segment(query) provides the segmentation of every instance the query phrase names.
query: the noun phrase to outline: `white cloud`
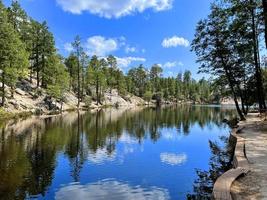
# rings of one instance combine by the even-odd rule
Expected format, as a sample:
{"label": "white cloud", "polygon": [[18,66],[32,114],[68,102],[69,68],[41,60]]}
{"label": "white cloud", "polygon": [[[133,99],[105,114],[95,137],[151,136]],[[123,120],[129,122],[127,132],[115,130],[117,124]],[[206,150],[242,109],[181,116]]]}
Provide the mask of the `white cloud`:
{"label": "white cloud", "polygon": [[129,46],[131,45],[126,45],[126,42],[125,45],[126,46],[125,49],[125,53],[129,54],[130,53],[140,53],[138,52],[142,53],[145,53],[147,51],[143,48],[141,49],[137,47]]}
{"label": "white cloud", "polygon": [[106,56],[112,52],[118,50],[119,46],[119,41],[116,39],[110,38],[106,38],[102,36],[95,36],[88,38],[86,43],[85,45],[88,55],[93,56],[91,55],[96,55],[101,57]]}
{"label": "white cloud", "polygon": [[101,4],[98,0],[57,0],[57,3],[61,6],[64,11],[68,11],[74,14],[80,14],[85,11],[95,14],[102,17],[109,18],[118,18],[136,13],[142,13],[147,9],[151,9],[157,12],[165,10],[171,9],[172,7],[173,0],[101,0]]}
{"label": "white cloud", "polygon": [[127,46],[125,49],[125,52],[128,53],[132,53],[137,52],[137,49],[134,47]]}
{"label": "white cloud", "polygon": [[173,61],[175,62],[167,62],[162,65],[160,65],[164,68],[172,68],[178,66],[183,66],[183,63],[179,61],[180,62],[177,61]]}
{"label": "white cloud", "polygon": [[122,36],[118,38],[118,40],[120,47],[127,45],[126,44],[126,38],[123,36]]}
{"label": "white cloud", "polygon": [[[83,45],[84,48],[87,54],[87,55],[91,56],[95,55],[99,57],[104,58],[116,51],[121,50],[125,47],[125,52],[128,53],[138,52],[138,50],[136,47],[132,47],[128,45],[127,45],[125,37],[113,38],[106,38],[98,35],[96,36],[89,37]],[[124,57],[116,57],[118,65],[121,68],[125,68],[129,67],[129,65],[135,62],[146,62],[146,59],[142,57],[137,57],[128,56]],[[74,51],[72,46],[71,43],[65,43],[64,46],[64,50],[68,52]],[[144,48],[143,50],[142,48],[142,53],[145,52]]]}
{"label": "white cloud", "polygon": [[158,64],[160,67],[165,68],[171,68],[179,66],[184,66],[184,64],[180,61],[175,61],[171,62],[169,61],[163,64]]}
{"label": "white cloud", "polygon": [[168,153],[161,153],[160,156],[161,162],[162,162],[169,165],[180,165],[184,164],[187,160],[187,155],[184,153],[180,154]]}
{"label": "white cloud", "polygon": [[72,44],[70,43],[65,43],[64,46],[64,50],[68,52],[72,52],[73,50]]}
{"label": "white cloud", "polygon": [[[103,36],[99,35],[94,35],[96,36],[89,37],[82,45],[87,54],[87,55],[91,56],[95,55],[102,58],[114,53],[115,51],[120,50],[124,50],[127,54],[139,52],[138,48],[133,46],[128,45],[125,37],[121,36],[122,37],[111,38],[107,38]],[[125,67],[126,66],[127,66],[133,62],[145,62],[145,58],[131,57],[127,57],[125,58],[117,58],[121,61],[121,65]],[[69,53],[73,51],[73,49],[72,44],[68,42],[69,43],[65,43],[63,47],[65,51]],[[144,53],[146,49],[142,49],[141,52]]]}
{"label": "white cloud", "polygon": [[164,48],[168,48],[180,46],[188,47],[190,44],[190,42],[186,39],[182,37],[174,36],[173,37],[167,38],[164,39],[162,43],[162,45]]}
{"label": "white cloud", "polygon": [[146,59],[141,57],[116,57],[118,65],[121,68],[126,68],[131,64],[134,62],[146,62]]}
{"label": "white cloud", "polygon": [[120,182],[116,180],[112,179],[106,179],[100,181],[91,183],[86,185],[82,185],[79,183],[70,184],[61,188],[56,192],[55,197],[56,200],[60,200],[87,199],[112,199],[121,200],[128,199],[149,200],[167,200],[171,198],[167,189],[156,187],[143,187],[139,185],[135,186],[129,185],[128,183]]}

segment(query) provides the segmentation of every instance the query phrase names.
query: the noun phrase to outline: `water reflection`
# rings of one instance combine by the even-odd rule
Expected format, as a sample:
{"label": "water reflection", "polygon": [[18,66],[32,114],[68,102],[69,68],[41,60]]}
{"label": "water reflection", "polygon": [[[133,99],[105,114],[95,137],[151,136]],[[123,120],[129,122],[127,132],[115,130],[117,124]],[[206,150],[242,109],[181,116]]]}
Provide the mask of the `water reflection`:
{"label": "water reflection", "polygon": [[168,153],[161,153],[160,156],[161,162],[169,165],[180,165],[184,164],[187,160],[187,155],[184,153],[180,154]]}
{"label": "water reflection", "polygon": [[[171,183],[160,178],[160,172],[165,178],[172,177],[172,173],[179,173],[176,168],[185,165],[190,165],[190,169],[195,167],[193,162],[188,163],[188,158],[197,159],[193,157],[195,149],[183,147],[184,143],[193,144],[196,139],[192,137],[187,141],[183,141],[183,137],[187,137],[191,134],[200,137],[190,129],[205,131],[209,130],[221,133],[226,127],[220,122],[226,117],[231,118],[235,113],[229,109],[182,106],[181,107],[156,109],[151,108],[130,110],[126,109],[122,110],[110,109],[97,112],[78,115],[76,113],[45,119],[38,119],[34,118],[15,123],[11,122],[2,128],[0,136],[0,199],[22,199],[29,198],[66,199],[70,198],[78,199],[98,197],[104,197],[112,195],[116,199],[167,199],[177,197],[176,188],[171,188],[170,184],[184,190],[183,197],[193,186],[178,186],[184,182],[176,179]],[[185,176],[195,177],[193,172],[176,178],[190,180]],[[106,180],[102,178],[115,178],[120,177],[127,181]],[[95,172],[88,175],[88,168]],[[68,184],[64,187],[60,187],[62,183]],[[210,156],[203,149],[203,154]],[[189,167],[179,170],[190,170]],[[75,181],[77,184],[67,185]],[[143,171],[138,170],[141,166]],[[78,184],[83,181],[83,184]]]}
{"label": "water reflection", "polygon": [[197,176],[198,176],[193,185],[193,193],[187,195],[187,199],[190,200],[207,200],[211,199],[212,189],[213,191],[213,186],[215,183],[218,177],[222,175],[223,173],[231,168],[231,161],[234,150],[235,144],[234,146],[235,141],[229,140],[229,138],[225,137],[221,137],[219,138],[224,144],[225,145],[221,146],[215,141],[209,141],[209,145],[212,153],[209,164],[210,166],[209,170],[207,171],[199,169],[196,170]]}
{"label": "water reflection", "polygon": [[121,182],[114,180],[103,180],[98,182],[85,185],[80,185],[79,183],[75,183],[64,187],[59,190],[56,194],[55,199],[60,200],[86,199],[106,199],[123,200],[127,199],[128,200],[132,199],[141,200],[166,200],[170,199],[169,192],[165,189],[156,187],[144,188],[138,185],[136,186],[132,186],[126,183]]}

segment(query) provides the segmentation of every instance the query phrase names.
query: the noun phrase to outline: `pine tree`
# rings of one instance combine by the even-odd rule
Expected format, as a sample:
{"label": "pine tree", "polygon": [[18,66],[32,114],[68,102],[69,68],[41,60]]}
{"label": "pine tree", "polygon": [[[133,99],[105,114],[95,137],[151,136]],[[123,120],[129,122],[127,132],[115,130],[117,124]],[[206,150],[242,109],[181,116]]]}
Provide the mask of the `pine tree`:
{"label": "pine tree", "polygon": [[69,75],[65,66],[63,63],[63,61],[61,61],[58,55],[54,55],[50,57],[49,58],[48,62],[49,62],[47,73],[47,81],[46,79],[47,87],[47,91],[50,96],[54,98],[61,103],[61,112],[62,110],[62,105],[64,100],[64,96],[68,88],[69,80]]}
{"label": "pine tree", "polygon": [[78,64],[78,60],[76,56],[73,54],[75,53],[71,53],[65,60],[65,64],[67,68],[69,75],[70,78],[69,83],[69,88],[70,86],[69,90],[77,91],[78,83],[77,85],[78,81],[77,77],[78,71],[78,67],[77,69]]}
{"label": "pine tree", "polygon": [[109,77],[107,80],[107,84],[110,89],[110,94],[113,88],[114,90],[117,86],[116,74],[118,70],[117,65],[117,61],[115,57],[111,55],[110,54],[107,58],[107,62],[109,67],[108,68],[108,72],[107,76]]}
{"label": "pine tree", "polygon": [[153,95],[151,91],[146,91],[144,95],[144,100],[148,102],[149,105],[152,98]]}
{"label": "pine tree", "polygon": [[163,69],[158,65],[156,64],[152,66],[150,70],[150,79],[153,87],[151,88],[153,88],[153,92],[157,92],[161,89],[158,88],[160,87],[159,83],[159,79],[162,75]]}
{"label": "pine tree", "polygon": [[105,75],[103,71],[103,67],[107,65],[107,64],[104,59],[99,60],[97,56],[93,56],[90,61],[89,66],[87,70],[87,83],[94,87],[95,89],[97,105],[101,104],[102,92],[104,90],[105,86],[106,79]]}
{"label": "pine tree", "polygon": [[32,20],[31,21],[31,36],[32,40],[31,57],[32,63],[30,71],[30,78],[32,79],[33,76],[36,71],[37,86],[36,84],[37,89],[40,85],[40,80],[41,62],[41,50],[42,52],[41,46],[41,42],[42,42],[41,38],[42,26],[39,22]]}
{"label": "pine tree", "polygon": [[78,87],[77,91],[78,89],[78,93],[77,98],[78,98],[78,102],[77,106],[79,110],[81,98],[81,86],[80,88],[81,82],[80,78],[81,76],[81,71],[80,67],[81,67],[80,61],[82,52],[81,41],[81,40],[80,36],[76,36],[74,42],[73,41],[72,45],[74,49],[75,54],[77,58],[77,75]]}
{"label": "pine tree", "polygon": [[264,31],[265,41],[265,46],[267,49],[267,0],[262,0],[263,12],[264,27]]}
{"label": "pine tree", "polygon": [[83,101],[84,97],[85,93],[84,95],[85,87],[85,82],[86,70],[89,64],[89,57],[83,50],[81,53],[81,80],[82,78],[81,83],[81,101]]}
{"label": "pine tree", "polygon": [[28,64],[28,55],[26,51],[25,45],[20,40],[19,36],[12,26],[12,25],[8,23],[7,14],[5,8],[0,1],[0,68],[1,72],[2,92],[2,100],[1,105],[4,106],[5,102],[5,84],[9,84],[13,88],[18,78],[18,77],[22,76],[26,73]]}
{"label": "pine tree", "polygon": [[29,18],[27,14],[21,7],[18,1],[16,0],[12,0],[11,6],[7,8],[8,18],[9,23],[11,23],[15,31],[19,34],[20,38],[25,45],[27,50],[30,51],[31,47],[31,37],[29,33],[31,28],[31,23]]}
{"label": "pine tree", "polygon": [[43,22],[41,25],[41,41],[40,45],[41,55],[41,67],[40,71],[41,75],[41,82],[42,80],[41,86],[44,88],[48,87],[47,86],[47,82],[46,82],[48,70],[49,70],[49,65],[50,63],[48,62],[50,58],[54,56],[54,54],[56,54],[55,44],[53,34],[50,32],[46,22]]}

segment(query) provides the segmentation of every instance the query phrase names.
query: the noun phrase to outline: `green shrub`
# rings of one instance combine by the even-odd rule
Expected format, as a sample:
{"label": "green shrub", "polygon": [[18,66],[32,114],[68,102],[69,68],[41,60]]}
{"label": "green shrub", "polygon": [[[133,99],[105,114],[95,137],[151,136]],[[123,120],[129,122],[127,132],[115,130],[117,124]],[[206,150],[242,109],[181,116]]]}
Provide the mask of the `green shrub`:
{"label": "green shrub", "polygon": [[84,99],[85,106],[88,108],[90,108],[92,102],[92,98],[90,96],[86,96]]}

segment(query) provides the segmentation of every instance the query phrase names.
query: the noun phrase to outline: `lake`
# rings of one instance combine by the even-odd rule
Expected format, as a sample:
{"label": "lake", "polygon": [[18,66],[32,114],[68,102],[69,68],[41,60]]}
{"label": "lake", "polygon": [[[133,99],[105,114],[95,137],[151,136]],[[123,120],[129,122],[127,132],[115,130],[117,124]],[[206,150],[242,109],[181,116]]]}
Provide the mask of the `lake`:
{"label": "lake", "polygon": [[230,159],[228,152],[229,146],[228,138],[230,129],[226,124],[222,123],[222,119],[235,117],[234,109],[215,106],[178,106],[176,107],[121,109],[106,109],[98,112],[81,114],[73,113],[44,119],[32,118],[9,123],[1,128],[0,139],[0,199],[53,199],[62,200],[91,199],[113,199],[117,200],[126,199],[142,200],[146,199],[150,200],[181,199],[189,199],[198,196],[202,199],[209,198],[215,173],[219,174],[226,169]]}

